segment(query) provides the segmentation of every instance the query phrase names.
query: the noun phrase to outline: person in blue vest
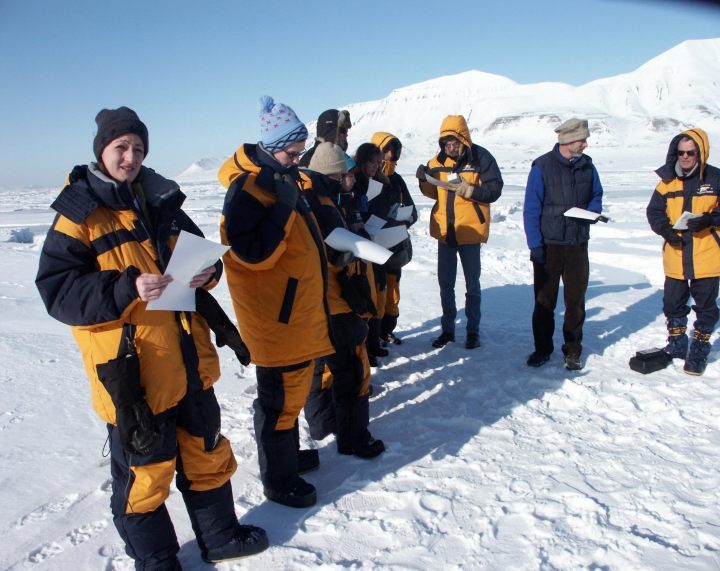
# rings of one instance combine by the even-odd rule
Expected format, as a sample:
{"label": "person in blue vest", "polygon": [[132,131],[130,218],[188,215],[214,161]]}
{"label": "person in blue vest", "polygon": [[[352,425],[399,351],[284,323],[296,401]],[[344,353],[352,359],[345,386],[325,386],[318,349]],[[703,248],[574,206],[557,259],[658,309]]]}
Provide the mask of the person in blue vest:
{"label": "person in blue vest", "polygon": [[551,151],[533,161],[526,188],[523,216],[526,238],[533,264],[535,302],[532,320],[534,351],[527,359],[527,366],[539,367],[548,361],[553,351],[554,315],[561,278],[564,286],[565,314],[563,328],[565,367],[570,370],[582,370],[582,330],[585,318],[585,299],[589,276],[588,244],[590,220],[566,217],[565,212],[574,207],[601,213],[603,189],[596,169],[591,158],[584,153],[590,133],[587,120],[572,118],[557,126],[558,142]]}

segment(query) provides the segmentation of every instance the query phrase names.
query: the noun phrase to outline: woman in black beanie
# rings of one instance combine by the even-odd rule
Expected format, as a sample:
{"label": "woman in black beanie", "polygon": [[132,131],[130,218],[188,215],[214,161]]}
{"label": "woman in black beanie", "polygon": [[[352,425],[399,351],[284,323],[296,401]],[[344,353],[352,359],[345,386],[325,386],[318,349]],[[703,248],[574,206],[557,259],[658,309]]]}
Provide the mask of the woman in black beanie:
{"label": "woman in black beanie", "polygon": [[[201,232],[180,207],[185,197],[176,184],[142,165],[149,148],[148,129],[133,110],[123,106],[115,110],[102,109],[95,118],[98,128],[92,147],[98,162],[73,168],[67,184],[51,207],[58,213],[43,246],[36,283],[50,316],[70,326],[80,348],[90,380],[93,405],[100,418],[107,423],[112,481],[111,506],[114,522],[137,569],[154,570],[180,569],[177,538],[165,503],[174,476],[183,497],[204,561],[215,562],[251,555],[267,548],[269,542],[263,529],[237,523],[230,479],[237,465],[228,440],[220,434],[220,410],[211,385],[220,377],[219,360],[210,338],[208,323],[198,312],[147,311],[147,302],[159,298],[173,278],[163,274],[181,230],[201,236]],[[223,270],[219,261],[191,279],[187,287],[208,289],[215,285]],[[207,299],[210,295],[198,293],[198,299]]]}

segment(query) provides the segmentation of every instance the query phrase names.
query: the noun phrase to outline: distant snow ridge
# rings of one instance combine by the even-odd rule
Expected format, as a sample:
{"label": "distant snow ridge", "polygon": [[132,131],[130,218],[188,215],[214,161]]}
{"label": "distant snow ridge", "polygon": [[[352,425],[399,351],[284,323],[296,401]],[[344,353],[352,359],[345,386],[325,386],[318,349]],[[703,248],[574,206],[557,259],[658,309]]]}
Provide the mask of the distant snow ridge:
{"label": "distant snow ridge", "polygon": [[225,158],[214,157],[216,158],[204,158],[197,161],[191,165],[184,171],[175,178],[181,182],[205,181],[215,179],[218,170],[225,160]]}
{"label": "distant snow ridge", "polygon": [[[652,59],[632,72],[593,81],[578,87],[563,83],[549,82],[522,85],[502,76],[475,70],[437,78],[393,90],[386,98],[337,107],[350,110],[353,126],[349,135],[350,153],[377,131],[388,131],[399,137],[405,149],[398,169],[402,173],[413,173],[418,162],[426,162],[437,150],[437,138],[442,119],[449,114],[463,114],[468,121],[473,141],[489,148],[498,160],[502,169],[527,171],[533,158],[550,149],[557,139],[552,129],[574,115],[589,119],[591,133],[589,154],[599,163],[619,169],[658,166],[663,162],[669,140],[680,131],[697,126],[707,131],[713,145],[720,144],[720,39],[688,40]],[[213,159],[204,159],[193,165],[180,176],[201,176],[200,165]],[[208,180],[214,178],[217,167],[213,164],[204,175]],[[314,122],[308,125],[311,135],[308,144],[312,143],[315,126]]]}

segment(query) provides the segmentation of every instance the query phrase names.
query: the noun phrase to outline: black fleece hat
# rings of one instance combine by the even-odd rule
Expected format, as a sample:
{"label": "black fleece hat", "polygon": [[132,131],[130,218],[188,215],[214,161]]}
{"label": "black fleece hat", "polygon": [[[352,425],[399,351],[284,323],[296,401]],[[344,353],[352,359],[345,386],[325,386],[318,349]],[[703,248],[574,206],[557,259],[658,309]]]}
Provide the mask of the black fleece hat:
{"label": "black fleece hat", "polygon": [[135,112],[127,107],[123,106],[116,109],[102,109],[96,116],[95,121],[98,127],[96,135],[93,142],[93,149],[96,159],[99,160],[105,147],[116,138],[128,133],[132,133],[138,136],[143,141],[144,147],[144,154],[147,156],[149,149],[148,131],[146,126],[139,118]]}
{"label": "black fleece hat", "polygon": [[321,113],[317,122],[317,137],[322,139],[323,141],[337,143],[337,134],[339,129],[349,130],[352,126],[348,110],[339,111],[336,109],[330,109]]}

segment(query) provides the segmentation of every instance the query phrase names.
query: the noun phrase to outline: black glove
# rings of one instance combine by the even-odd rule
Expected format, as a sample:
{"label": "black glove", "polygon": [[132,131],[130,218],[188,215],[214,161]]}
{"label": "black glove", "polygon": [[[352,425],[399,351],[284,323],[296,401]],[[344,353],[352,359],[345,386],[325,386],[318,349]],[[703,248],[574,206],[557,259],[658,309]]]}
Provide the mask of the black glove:
{"label": "black glove", "polygon": [[226,345],[234,351],[240,363],[246,366],[250,364],[251,356],[248,348],[242,339],[238,330],[232,322],[214,297],[206,290],[199,288],[196,291],[196,310],[206,321],[211,330],[215,333],[217,347],[222,347]]}
{"label": "black glove", "polygon": [[660,235],[672,246],[678,246],[682,244],[682,239],[669,224],[661,230]]}
{"label": "black glove", "polygon": [[427,167],[426,165],[420,164],[417,168],[415,177],[416,176],[420,181],[426,181]]}
{"label": "black glove", "polygon": [[711,214],[707,212],[702,214],[700,217],[692,218],[687,221],[687,226],[688,230],[694,233],[701,231],[709,227],[711,223]]}
{"label": "black glove", "polygon": [[530,248],[530,259],[533,263],[542,264],[546,264],[546,250],[544,246],[539,247]]}
{"label": "black glove", "polygon": [[359,315],[363,315],[367,313],[375,315],[377,310],[372,301],[372,296],[369,283],[366,275],[360,274],[348,275],[347,271],[342,271],[338,273],[338,278],[341,288],[341,296],[347,303],[353,312]]}
{"label": "black glove", "polygon": [[286,205],[293,209],[295,208],[299,194],[299,189],[294,179],[288,174],[281,175],[275,172],[274,176],[275,188],[278,202]]}
{"label": "black glove", "polygon": [[334,266],[340,268],[345,267],[356,259],[354,254],[351,252],[342,252],[334,249],[328,246],[326,249],[327,253],[328,261]]}
{"label": "black glove", "polygon": [[140,370],[139,361],[136,353],[132,351],[108,362],[96,366],[99,379],[109,394],[116,409],[116,425],[119,432],[122,445],[128,452],[145,456],[151,454],[160,443],[161,438],[156,420],[144,398],[143,390],[140,384]]}

